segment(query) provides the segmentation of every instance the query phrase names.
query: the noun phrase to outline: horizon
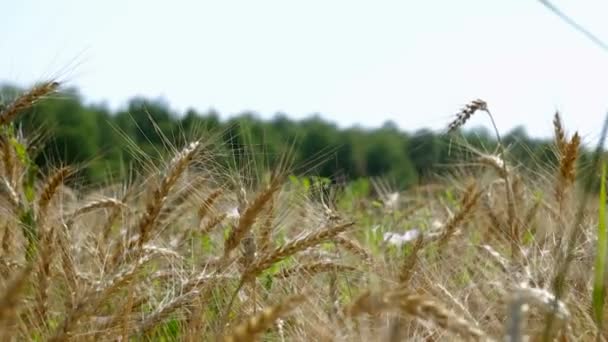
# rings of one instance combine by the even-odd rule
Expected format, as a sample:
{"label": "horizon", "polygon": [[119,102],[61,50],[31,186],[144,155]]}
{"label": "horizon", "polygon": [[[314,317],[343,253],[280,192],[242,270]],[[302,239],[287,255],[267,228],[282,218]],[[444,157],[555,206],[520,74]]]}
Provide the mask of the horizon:
{"label": "horizon", "polygon": [[[488,4],[480,0],[446,4],[438,1],[419,3],[382,1],[369,6],[348,2],[326,4],[318,1],[290,6],[282,2],[264,1],[254,4],[232,1],[219,4],[182,2],[177,6],[131,2],[125,6],[116,0],[94,5],[65,1],[12,4],[0,23],[6,32],[13,32],[0,45],[4,52],[0,57],[0,82],[23,86],[56,75],[66,86],[77,88],[85,103],[107,103],[112,110],[124,107],[129,99],[138,96],[164,99],[172,110],[182,113],[190,107],[203,114],[214,108],[223,120],[245,112],[252,112],[262,119],[270,119],[280,112],[295,120],[301,120],[316,114],[341,128],[356,126],[374,129],[391,120],[403,131],[410,132],[425,128],[436,130],[444,129],[461,107],[477,97],[487,101],[501,132],[506,133],[521,125],[531,137],[546,138],[552,134],[551,118],[558,109],[569,131],[579,130],[585,141],[595,140],[608,105],[601,88],[602,82],[608,75],[608,55],[535,1]],[[608,28],[601,15],[608,6],[585,1],[572,4],[557,0],[555,4],[600,37],[608,37]],[[488,119],[476,115],[469,126],[490,128]],[[238,11],[229,6],[239,4]]]}

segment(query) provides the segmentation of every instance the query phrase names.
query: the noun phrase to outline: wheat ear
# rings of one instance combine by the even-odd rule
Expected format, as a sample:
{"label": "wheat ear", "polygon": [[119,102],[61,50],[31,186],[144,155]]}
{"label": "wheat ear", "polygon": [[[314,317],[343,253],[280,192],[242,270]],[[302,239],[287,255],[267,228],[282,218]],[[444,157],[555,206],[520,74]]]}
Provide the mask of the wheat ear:
{"label": "wheat ear", "polygon": [[14,313],[15,309],[18,305],[19,301],[19,297],[25,286],[30,275],[32,271],[32,266],[28,265],[17,274],[13,279],[9,281],[5,289],[3,294],[0,298],[0,323],[4,324],[9,317]]}
{"label": "wheat ear", "polygon": [[555,144],[560,155],[564,155],[566,145],[567,145],[566,137],[564,129],[559,112],[556,112],[553,120],[554,134]]}
{"label": "wheat ear", "polygon": [[477,190],[476,186],[473,184],[468,187],[461,201],[461,207],[457,214],[453,217],[445,224],[438,242],[439,246],[444,246],[454,233],[457,227],[464,223],[470,216],[474,212],[474,208],[475,208],[481,195],[481,192]]}
{"label": "wheat ear", "polygon": [[336,244],[340,246],[350,253],[357,256],[363,260],[367,263],[370,263],[372,259],[371,254],[356,241],[348,238],[342,235],[338,235],[333,240]]}
{"label": "wheat ear", "polygon": [[0,112],[0,127],[11,122],[24,110],[32,106],[36,102],[42,98],[54,92],[58,89],[60,84],[54,81],[50,81],[41,83],[31,88],[31,89],[20,96],[11,103]]}
{"label": "wheat ear", "polygon": [[[159,187],[154,190],[152,198],[147,204],[145,213],[137,225],[139,233],[139,237],[137,240],[137,244],[140,248],[148,241],[150,232],[165,202],[168,195],[179,178],[189,165],[195,154],[201,142],[195,141],[190,144],[175,156],[170,162],[166,174],[163,178]],[[135,246],[129,246],[130,248]]]}
{"label": "wheat ear", "polygon": [[280,188],[282,183],[282,177],[276,177],[271,182],[255,199],[250,205],[249,204],[239,219],[238,225],[233,229],[225,242],[224,251],[225,258],[234,248],[236,248],[243,237],[249,232],[257,217],[264,207],[265,205]]}
{"label": "wheat ear", "polygon": [[62,167],[55,171],[45,182],[38,200],[38,206],[37,217],[39,226],[42,226],[41,222],[42,223],[45,217],[50,203],[52,199],[63,182],[73,171],[70,167]]}
{"label": "wheat ear", "polygon": [[314,246],[333,238],[342,232],[353,226],[355,222],[349,222],[313,232],[288,242],[256,260],[243,274],[243,279],[249,279],[256,276],[274,264],[298,252]]}
{"label": "wheat ear", "polygon": [[285,269],[280,272],[275,276],[278,278],[286,278],[298,275],[312,276],[319,273],[332,272],[340,271],[341,272],[355,271],[358,268],[351,266],[338,264],[331,262],[317,262],[315,263],[307,264]]}
{"label": "wheat ear", "polygon": [[424,244],[424,234],[419,234],[413,246],[411,251],[404,260],[401,265],[398,278],[400,283],[403,285],[409,284],[408,283],[418,262],[418,255]]}
{"label": "wheat ear", "polygon": [[242,342],[255,340],[257,336],[272,326],[273,323],[279,318],[284,316],[294,309],[307,298],[303,295],[297,295],[288,298],[273,306],[266,308],[260,313],[251,317],[244,322],[238,325],[228,334],[223,339],[224,342]]}
{"label": "wheat ear", "polygon": [[395,290],[382,294],[376,294],[366,291],[361,295],[350,305],[346,309],[346,313],[352,317],[365,313],[372,314],[390,310],[397,310],[424,321],[430,322],[443,329],[460,335],[469,339],[480,341],[492,341],[485,333],[463,318],[458,316],[445,308],[436,301],[421,295],[413,294],[405,290]]}
{"label": "wheat ear", "polygon": [[471,117],[475,113],[480,110],[487,111],[487,103],[481,99],[477,99],[472,101],[464,107],[456,114],[456,118],[448,125],[448,133],[450,133],[465,125],[466,123]]}

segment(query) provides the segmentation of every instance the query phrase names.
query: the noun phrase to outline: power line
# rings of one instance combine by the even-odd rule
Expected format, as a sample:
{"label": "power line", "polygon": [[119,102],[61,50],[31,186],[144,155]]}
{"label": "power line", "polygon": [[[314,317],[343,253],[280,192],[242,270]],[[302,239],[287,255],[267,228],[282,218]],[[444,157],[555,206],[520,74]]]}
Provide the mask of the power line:
{"label": "power line", "polygon": [[547,0],[537,0],[542,4],[548,9],[563,20],[572,27],[584,35],[593,42],[605,51],[608,52],[608,45],[599,38],[576,22]]}

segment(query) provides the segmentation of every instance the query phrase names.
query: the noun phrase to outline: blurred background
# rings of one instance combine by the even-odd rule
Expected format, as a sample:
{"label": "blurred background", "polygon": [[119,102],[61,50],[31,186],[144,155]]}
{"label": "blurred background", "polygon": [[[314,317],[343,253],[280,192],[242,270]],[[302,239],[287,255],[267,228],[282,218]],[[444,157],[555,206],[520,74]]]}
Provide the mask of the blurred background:
{"label": "blurred background", "polygon": [[[514,155],[530,165],[553,158],[548,143],[552,116],[558,109],[568,130],[579,130],[585,142],[594,141],[608,106],[604,82],[608,77],[608,53],[537,1],[305,1],[184,1],[164,2],[111,0],[99,2],[57,0],[6,2],[0,10],[0,80],[3,102],[39,81],[56,78],[69,90],[41,104],[21,119],[25,130],[50,132],[39,163],[89,163],[88,180],[107,178],[107,172],[118,174],[123,166],[134,158],[125,148],[125,136],[150,154],[156,154],[164,142],[150,121],[150,116],[166,136],[178,139],[196,132],[220,130],[228,148],[239,148],[249,142],[259,147],[268,160],[281,153],[296,139],[296,161],[311,167],[307,170],[324,177],[388,176],[401,186],[422,181],[452,157],[452,139],[445,136],[445,128],[462,106],[476,98],[485,99]],[[560,0],[553,3],[595,35],[608,38],[607,2]],[[487,117],[477,114],[465,134],[474,146],[492,152],[493,138]],[[307,163],[321,155],[324,162]]]}

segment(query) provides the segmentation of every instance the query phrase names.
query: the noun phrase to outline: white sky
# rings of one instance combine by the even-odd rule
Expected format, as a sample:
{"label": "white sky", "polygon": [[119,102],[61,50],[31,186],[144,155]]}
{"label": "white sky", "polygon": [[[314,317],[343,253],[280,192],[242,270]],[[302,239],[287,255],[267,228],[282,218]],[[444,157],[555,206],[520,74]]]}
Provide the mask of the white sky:
{"label": "white sky", "polygon": [[[344,127],[357,123],[367,127],[376,127],[391,119],[408,132],[423,127],[442,129],[462,105],[478,97],[487,100],[501,132],[523,124],[532,136],[550,135],[552,113],[559,108],[568,129],[578,129],[589,140],[597,134],[608,105],[608,53],[600,49],[547,10],[536,0],[498,0],[340,1],[336,0],[218,1],[11,1],[5,0],[0,9],[0,81],[26,85],[49,76],[57,76],[80,89],[85,98],[92,102],[106,101],[113,108],[121,107],[133,95],[163,96],[177,111],[192,107],[202,111],[215,107],[224,117],[251,109],[267,119],[280,111],[299,119],[315,113]],[[598,36],[608,41],[608,1],[555,0],[555,4]],[[472,125],[486,125],[485,117],[474,118]]]}

